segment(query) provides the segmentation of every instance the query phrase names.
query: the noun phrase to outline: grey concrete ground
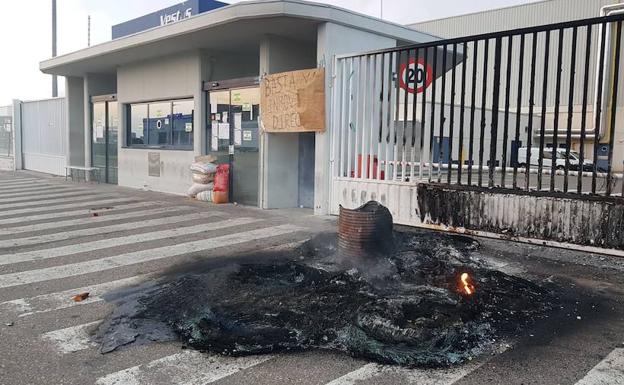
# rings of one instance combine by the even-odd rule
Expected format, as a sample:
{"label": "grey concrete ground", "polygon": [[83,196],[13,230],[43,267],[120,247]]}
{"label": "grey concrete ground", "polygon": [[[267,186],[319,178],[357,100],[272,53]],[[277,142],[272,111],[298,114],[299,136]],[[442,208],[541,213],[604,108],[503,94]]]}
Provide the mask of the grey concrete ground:
{"label": "grey concrete ground", "polygon": [[[555,282],[580,296],[572,312],[530,329],[516,341],[501,341],[501,353],[476,359],[468,364],[441,370],[412,370],[374,364],[341,355],[316,352],[237,358],[212,356],[181,349],[177,343],[161,343],[127,348],[105,355],[100,354],[89,335],[113,308],[100,297],[106,292],[150,279],[150,275],[202,258],[222,258],[264,248],[287,247],[320,231],[335,230],[335,218],[317,217],[307,210],[287,210],[265,211],[247,207],[198,203],[183,197],[126,189],[115,186],[66,182],[62,179],[28,172],[0,174],[0,384],[208,384],[434,384],[577,384],[581,385],[624,384],[624,260],[606,256],[492,240],[478,239],[482,246],[479,254],[489,263],[506,272],[539,281]],[[90,298],[82,302],[74,302],[70,297],[83,291],[91,292]]]}

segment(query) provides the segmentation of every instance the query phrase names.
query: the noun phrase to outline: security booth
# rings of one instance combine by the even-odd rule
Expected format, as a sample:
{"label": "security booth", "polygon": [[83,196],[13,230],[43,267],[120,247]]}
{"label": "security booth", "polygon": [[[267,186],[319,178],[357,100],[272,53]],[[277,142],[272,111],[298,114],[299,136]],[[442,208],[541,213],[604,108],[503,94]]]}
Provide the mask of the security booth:
{"label": "security booth", "polygon": [[[402,26],[332,6],[295,0],[252,1],[211,8],[199,0],[196,12],[187,8],[165,9],[115,29],[117,34],[113,40],[41,62],[40,67],[44,73],[66,76],[68,136],[67,165],[99,168],[101,181],[129,187],[184,195],[192,183],[189,167],[197,156],[212,154],[222,163],[230,164],[230,201],[266,208],[313,207],[317,213],[329,213],[331,153],[331,102],[335,56],[425,42],[436,38]],[[305,78],[287,80],[304,86],[290,91],[292,95],[304,96],[308,108],[303,110],[290,99],[279,99],[280,81],[270,94],[278,99],[265,98],[260,90],[272,75],[322,68],[312,89]]]}

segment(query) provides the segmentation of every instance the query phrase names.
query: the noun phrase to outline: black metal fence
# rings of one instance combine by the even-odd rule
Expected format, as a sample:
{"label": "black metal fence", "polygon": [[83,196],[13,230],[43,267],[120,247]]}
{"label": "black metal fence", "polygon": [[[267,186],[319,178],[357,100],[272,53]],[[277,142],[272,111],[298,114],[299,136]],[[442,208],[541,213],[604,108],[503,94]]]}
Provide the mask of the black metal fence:
{"label": "black metal fence", "polygon": [[623,103],[618,98],[618,90],[622,89],[622,22],[624,14],[445,40],[337,58],[334,106],[334,142],[335,177],[342,178],[412,183],[418,181],[518,190],[560,192],[573,196],[583,194],[618,196],[623,195],[624,130]]}

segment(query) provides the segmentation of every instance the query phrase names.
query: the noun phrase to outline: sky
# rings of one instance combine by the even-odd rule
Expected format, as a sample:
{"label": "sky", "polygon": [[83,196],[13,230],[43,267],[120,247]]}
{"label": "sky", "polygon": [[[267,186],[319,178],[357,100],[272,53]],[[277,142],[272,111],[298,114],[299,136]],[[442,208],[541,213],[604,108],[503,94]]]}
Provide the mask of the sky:
{"label": "sky", "polygon": [[[10,104],[12,99],[30,100],[51,97],[51,76],[42,74],[39,70],[39,62],[51,57],[51,0],[0,0],[0,14],[4,15],[0,30],[2,53],[0,61],[0,106]],[[182,0],[57,0],[57,50],[59,55],[87,47],[88,15],[91,15],[91,45],[102,43],[110,39],[112,25],[149,13],[180,2]],[[405,24],[526,3],[534,0],[337,0],[317,1],[330,4],[377,17],[381,16],[381,5],[383,1],[383,18],[390,21]],[[59,93],[61,97],[64,93],[64,79],[59,77]],[[236,3],[238,0],[223,0],[228,3]]]}

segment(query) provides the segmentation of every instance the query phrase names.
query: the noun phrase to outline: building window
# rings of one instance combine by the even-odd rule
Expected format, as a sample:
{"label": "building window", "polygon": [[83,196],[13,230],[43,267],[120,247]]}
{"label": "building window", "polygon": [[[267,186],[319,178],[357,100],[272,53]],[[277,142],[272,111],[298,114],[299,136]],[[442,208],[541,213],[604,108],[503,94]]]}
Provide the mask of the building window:
{"label": "building window", "polygon": [[133,104],[129,106],[129,119],[130,125],[128,145],[139,145],[146,144],[145,138],[145,134],[147,131],[147,123],[148,121],[147,104]]}
{"label": "building window", "polygon": [[193,99],[183,99],[181,100],[158,101],[152,102],[131,104],[127,105],[128,121],[128,131],[127,146],[132,147],[151,147],[181,149],[193,149],[193,129],[194,103]]}
{"label": "building window", "polygon": [[179,100],[173,102],[172,126],[173,134],[173,145],[181,147],[188,146],[192,147],[193,143],[193,129],[194,105],[193,100]]}

